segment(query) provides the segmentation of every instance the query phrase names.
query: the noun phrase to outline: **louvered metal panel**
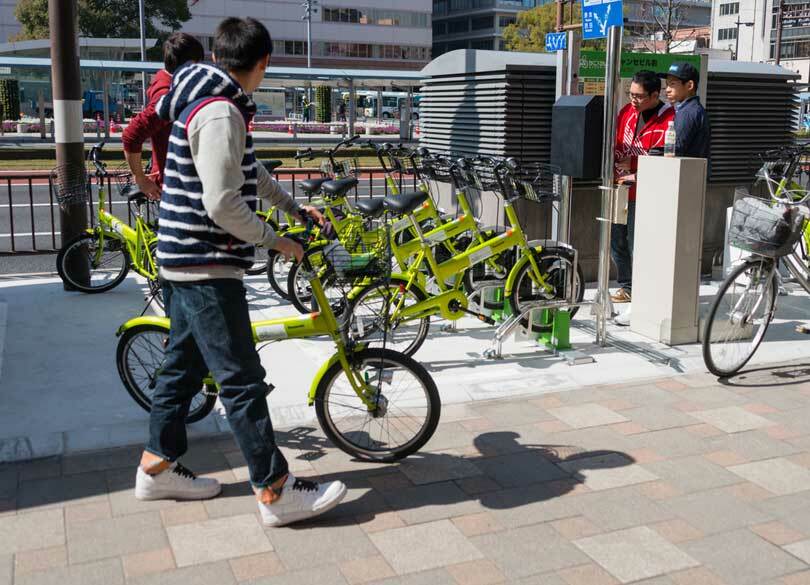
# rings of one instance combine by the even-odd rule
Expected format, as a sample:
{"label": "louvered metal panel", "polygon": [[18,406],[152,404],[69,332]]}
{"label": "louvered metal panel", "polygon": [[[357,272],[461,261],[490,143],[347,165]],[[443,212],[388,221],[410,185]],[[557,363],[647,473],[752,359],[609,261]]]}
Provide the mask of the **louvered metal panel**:
{"label": "louvered metal panel", "polygon": [[712,132],[711,151],[712,183],[749,183],[758,166],[756,155],[762,151],[793,143],[797,120],[798,95],[794,86],[789,82],[794,76],[787,74],[755,74],[744,70],[730,71],[722,62],[713,67],[710,61],[706,108],[709,115]]}
{"label": "louvered metal panel", "polygon": [[[514,156],[527,161],[547,162],[550,155],[551,111],[555,96],[555,59],[552,55],[461,50],[442,55],[422,70],[425,77],[420,106],[421,144],[434,150],[487,155]],[[792,71],[766,64],[711,60],[709,66],[706,104],[712,128],[712,183],[744,183],[750,181],[756,168],[755,155],[764,150],[791,143],[797,122],[798,97],[792,82],[799,77]]]}
{"label": "louvered metal panel", "polygon": [[499,156],[515,156],[522,160],[547,162],[550,154],[551,110],[555,97],[555,75],[554,58],[547,55],[491,52],[493,51],[458,51],[439,58],[434,66],[429,65],[424,72],[429,74],[421,91],[420,114],[421,144],[433,150]]}

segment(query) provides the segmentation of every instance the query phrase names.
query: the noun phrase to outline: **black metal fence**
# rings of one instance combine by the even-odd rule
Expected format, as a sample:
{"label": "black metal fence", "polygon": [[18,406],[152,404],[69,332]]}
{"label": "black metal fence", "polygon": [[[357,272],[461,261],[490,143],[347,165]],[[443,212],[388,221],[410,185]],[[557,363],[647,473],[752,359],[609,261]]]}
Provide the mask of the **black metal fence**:
{"label": "black metal fence", "polygon": [[[0,251],[0,255],[52,253],[60,249],[59,210],[50,171],[34,171],[22,173],[11,171],[0,171]],[[358,181],[353,194],[355,200],[364,197],[377,197],[389,195],[389,188],[382,168],[362,167],[355,170]],[[297,199],[307,202],[307,197],[300,187],[300,180],[321,177],[320,170],[312,168],[294,168],[290,169],[278,169],[275,174],[278,181]],[[109,212],[132,225],[134,221],[133,211],[119,192],[115,179],[111,176],[106,179],[106,207]],[[91,224],[97,212],[99,189],[94,183],[88,203],[88,220]],[[393,176],[400,190],[416,188],[416,177],[396,173]]]}

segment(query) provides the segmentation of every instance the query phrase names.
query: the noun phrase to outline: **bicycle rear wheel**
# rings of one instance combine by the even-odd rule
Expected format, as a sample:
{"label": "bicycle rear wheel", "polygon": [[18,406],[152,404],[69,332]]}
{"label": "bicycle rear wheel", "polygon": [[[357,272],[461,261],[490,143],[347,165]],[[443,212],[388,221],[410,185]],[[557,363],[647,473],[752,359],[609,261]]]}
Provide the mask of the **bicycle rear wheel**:
{"label": "bicycle rear wheel", "polygon": [[354,376],[366,383],[370,407],[358,397],[339,361],[331,365],[319,381],[315,396],[316,413],[323,431],[336,446],[348,454],[361,459],[388,462],[399,460],[415,452],[425,445],[436,430],[441,412],[441,401],[434,381],[425,368],[408,356],[388,349],[367,348],[351,356],[350,361]]}
{"label": "bicycle rear wheel", "polygon": [[[165,349],[169,333],[167,329],[156,325],[140,325],[126,331],[119,339],[116,355],[116,362],[120,378],[127,391],[139,406],[150,413],[158,375],[164,361]],[[203,386],[193,398],[185,422],[194,423],[206,417],[214,407],[216,400],[216,386]]]}
{"label": "bicycle rear wheel", "polygon": [[775,263],[771,258],[752,257],[733,269],[719,289],[710,309],[702,340],[704,362],[710,372],[721,377],[731,376],[739,371],[753,356],[762,340],[773,317],[777,290]]}
{"label": "bicycle rear wheel", "polygon": [[57,256],[56,262],[58,274],[64,283],[77,290],[90,294],[105,292],[119,285],[127,275],[130,265],[130,260],[124,242],[116,238],[105,236],[102,242],[98,232],[81,234],[64,245]]}

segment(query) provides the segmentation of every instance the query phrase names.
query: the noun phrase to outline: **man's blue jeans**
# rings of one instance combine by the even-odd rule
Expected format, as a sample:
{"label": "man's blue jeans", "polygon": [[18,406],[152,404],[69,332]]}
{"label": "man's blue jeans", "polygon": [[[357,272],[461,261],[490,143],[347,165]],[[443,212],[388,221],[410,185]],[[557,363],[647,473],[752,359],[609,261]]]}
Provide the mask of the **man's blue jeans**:
{"label": "man's blue jeans", "polygon": [[611,232],[611,255],[613,260],[617,267],[617,280],[620,287],[630,292],[632,291],[632,274],[633,252],[635,209],[635,201],[628,202],[628,218],[627,225],[613,224]]}
{"label": "man's blue jeans", "polygon": [[275,440],[266,400],[268,387],[264,380],[265,374],[253,341],[245,289],[241,281],[236,279],[218,279],[187,283],[163,281],[164,300],[171,317],[170,333],[163,366],[159,374],[152,402],[148,451],[170,461],[176,460],[188,450],[185,420],[192,398],[200,391],[204,379],[210,372],[220,387],[219,398],[225,408],[228,420],[248,465],[251,483],[256,487],[266,487],[288,473],[288,465]]}

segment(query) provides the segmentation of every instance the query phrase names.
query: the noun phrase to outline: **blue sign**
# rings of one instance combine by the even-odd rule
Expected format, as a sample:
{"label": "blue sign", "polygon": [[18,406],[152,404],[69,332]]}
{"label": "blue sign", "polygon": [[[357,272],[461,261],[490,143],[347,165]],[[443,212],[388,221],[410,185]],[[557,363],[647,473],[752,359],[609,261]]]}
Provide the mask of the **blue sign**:
{"label": "blue sign", "polygon": [[567,49],[567,41],[568,35],[564,31],[559,33],[547,33],[545,37],[545,48],[546,52],[555,52]]}
{"label": "blue sign", "polygon": [[623,7],[622,0],[582,0],[582,25],[583,39],[587,40],[592,39],[603,38],[607,36],[609,28],[613,26],[623,26]]}

